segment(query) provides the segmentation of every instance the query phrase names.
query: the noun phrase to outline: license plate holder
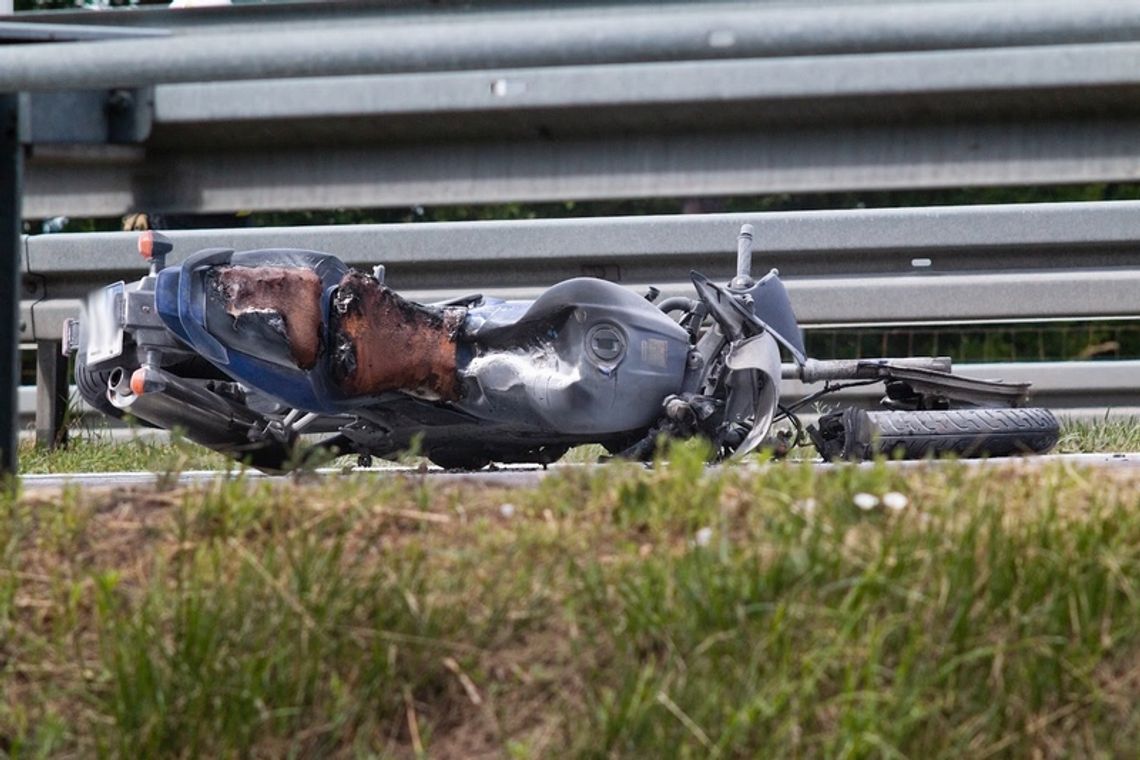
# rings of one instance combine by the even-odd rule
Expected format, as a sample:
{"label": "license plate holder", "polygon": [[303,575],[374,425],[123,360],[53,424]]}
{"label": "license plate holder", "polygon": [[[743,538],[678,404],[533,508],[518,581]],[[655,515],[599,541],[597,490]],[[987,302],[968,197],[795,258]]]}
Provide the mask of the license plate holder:
{"label": "license plate holder", "polygon": [[87,333],[86,361],[90,365],[116,358],[122,354],[124,341],[125,305],[125,282],[119,281],[91,293],[88,297],[86,307],[86,323],[83,327]]}

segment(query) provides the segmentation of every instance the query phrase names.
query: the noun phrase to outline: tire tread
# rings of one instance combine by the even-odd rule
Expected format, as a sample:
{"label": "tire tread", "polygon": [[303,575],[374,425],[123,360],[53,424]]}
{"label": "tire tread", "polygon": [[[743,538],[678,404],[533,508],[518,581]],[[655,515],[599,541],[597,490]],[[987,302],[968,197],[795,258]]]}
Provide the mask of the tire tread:
{"label": "tire tread", "polygon": [[1052,448],[1059,438],[1059,423],[1051,411],[1041,408],[1001,408],[997,409],[967,409],[936,411],[909,411],[871,412],[867,414],[874,436],[873,452],[919,459],[931,454],[955,454],[961,456],[1004,456],[1025,453],[1042,453]]}

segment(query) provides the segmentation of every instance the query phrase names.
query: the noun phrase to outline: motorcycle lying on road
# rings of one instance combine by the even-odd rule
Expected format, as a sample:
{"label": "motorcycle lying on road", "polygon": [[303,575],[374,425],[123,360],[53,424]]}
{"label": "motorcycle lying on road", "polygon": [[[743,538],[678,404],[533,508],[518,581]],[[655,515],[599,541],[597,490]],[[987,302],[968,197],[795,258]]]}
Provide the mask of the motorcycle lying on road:
{"label": "motorcycle lying on road", "polygon": [[[351,269],[333,255],[305,250],[202,250],[175,266],[165,266],[173,243],[156,232],[143,233],[138,245],[151,270],[135,284],[115,283],[91,294],[78,321],[69,323],[64,342],[76,352],[75,379],[83,399],[100,412],[183,433],[187,438],[265,471],[284,471],[301,461],[300,450],[393,458],[413,446],[443,468],[479,469],[493,462],[551,463],[577,444],[599,444],[616,457],[650,460],[663,439],[707,438],[716,459],[740,458],[762,446],[782,452],[808,437],[825,459],[864,459],[875,456],[996,456],[1045,452],[1058,440],[1058,422],[1047,409],[1022,408],[1029,386],[953,375],[949,357],[818,360],[809,358],[787,293],[775,269],[756,281],[751,277],[752,227],[745,224],[738,239],[736,276],[725,286],[692,271],[693,296],[654,300],[602,279],[576,278],[555,284],[532,301],[502,300],[476,295],[428,305],[407,301],[385,285],[382,266],[368,274]],[[805,428],[798,416],[842,387],[884,383],[883,408],[831,410]],[[792,403],[780,403],[780,382],[791,378],[823,387]],[[773,424],[782,419],[791,427],[774,436]]]}

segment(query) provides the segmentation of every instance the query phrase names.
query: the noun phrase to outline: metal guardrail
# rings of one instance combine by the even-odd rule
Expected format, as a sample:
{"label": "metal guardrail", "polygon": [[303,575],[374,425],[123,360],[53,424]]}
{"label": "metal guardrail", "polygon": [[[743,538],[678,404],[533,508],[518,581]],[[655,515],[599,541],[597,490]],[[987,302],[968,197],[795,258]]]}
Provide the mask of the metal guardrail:
{"label": "metal guardrail", "polygon": [[245,35],[254,23],[265,30],[337,28],[372,23],[407,24],[435,20],[452,26],[456,21],[524,19],[541,9],[543,21],[553,25],[575,16],[595,19],[648,11],[687,10],[697,15],[718,8],[744,8],[768,14],[762,46],[748,51],[756,55],[804,55],[847,52],[882,52],[887,50],[1001,46],[1110,41],[1132,39],[1140,28],[1132,4],[1118,0],[1088,0],[1077,5],[1068,0],[1028,0],[979,3],[959,0],[874,0],[870,2],[820,2],[796,5],[770,1],[693,3],[689,0],[597,0],[585,3],[529,5],[518,0],[384,0],[310,0],[306,2],[240,3],[232,6],[188,8],[173,12],[164,7],[146,6],[131,9],[63,10],[20,13],[20,22],[97,25],[117,28],[164,27],[180,33]]}
{"label": "metal guardrail", "polygon": [[0,89],[151,86],[150,135],[141,146],[42,147],[28,163],[27,215],[112,215],[134,210],[197,212],[647,197],[1132,180],[1138,178],[1136,134],[1140,127],[1134,94],[1140,87],[1140,5],[1120,0],[1077,2],[986,2],[828,4],[805,9],[765,3],[615,4],[528,14],[526,6],[427,14],[418,4],[368,8],[359,4],[305,4],[295,9],[183,16],[174,11],[65,16],[133,27],[145,20],[172,26],[170,38],[0,48]]}
{"label": "metal guardrail", "polygon": [[[1140,201],[860,210],[346,226],[169,231],[176,252],[171,262],[205,247],[296,247],[330,252],[363,269],[384,263],[393,288],[426,300],[475,291],[525,298],[560,280],[583,275],[604,277],[638,289],[652,284],[670,292],[686,292],[690,268],[728,280],[734,264],[733,242],[742,222],[754,223],[757,233],[756,270],[778,267],[789,288],[801,322],[806,325],[1140,317]],[[55,340],[64,318],[75,315],[79,298],[99,284],[140,277],[145,268],[130,232],[32,236],[27,238],[21,340]]]}
{"label": "metal guardrail", "polygon": [[[97,57],[79,47],[47,55],[26,50],[3,58],[0,87],[24,90],[117,86],[182,81],[209,81],[541,65],[550,66],[652,61],[829,55],[1135,41],[1140,38],[1140,12],[1129,0],[1002,0],[980,3],[957,0],[896,0],[892,2],[825,2],[802,6],[762,2],[600,2],[553,8],[541,3],[491,3],[448,9],[445,4],[428,3],[322,2],[191,12],[150,9],[130,12],[20,14],[19,21],[171,29],[177,39],[155,47],[101,42]],[[147,58],[153,68],[123,67]]]}

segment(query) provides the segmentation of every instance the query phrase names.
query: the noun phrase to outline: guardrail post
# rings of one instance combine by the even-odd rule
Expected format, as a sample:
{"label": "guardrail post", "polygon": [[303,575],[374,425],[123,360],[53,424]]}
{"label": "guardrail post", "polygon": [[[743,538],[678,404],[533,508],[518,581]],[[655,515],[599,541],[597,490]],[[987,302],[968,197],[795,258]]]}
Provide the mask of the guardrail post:
{"label": "guardrail post", "polygon": [[23,160],[19,126],[19,95],[14,93],[1,93],[0,98],[0,309],[4,309],[0,316],[0,477],[17,473],[19,357],[19,305],[21,258],[22,176]]}
{"label": "guardrail post", "polygon": [[67,431],[64,425],[69,399],[68,359],[62,353],[62,341],[37,340],[36,401],[35,420],[37,445],[53,449],[66,443]]}

